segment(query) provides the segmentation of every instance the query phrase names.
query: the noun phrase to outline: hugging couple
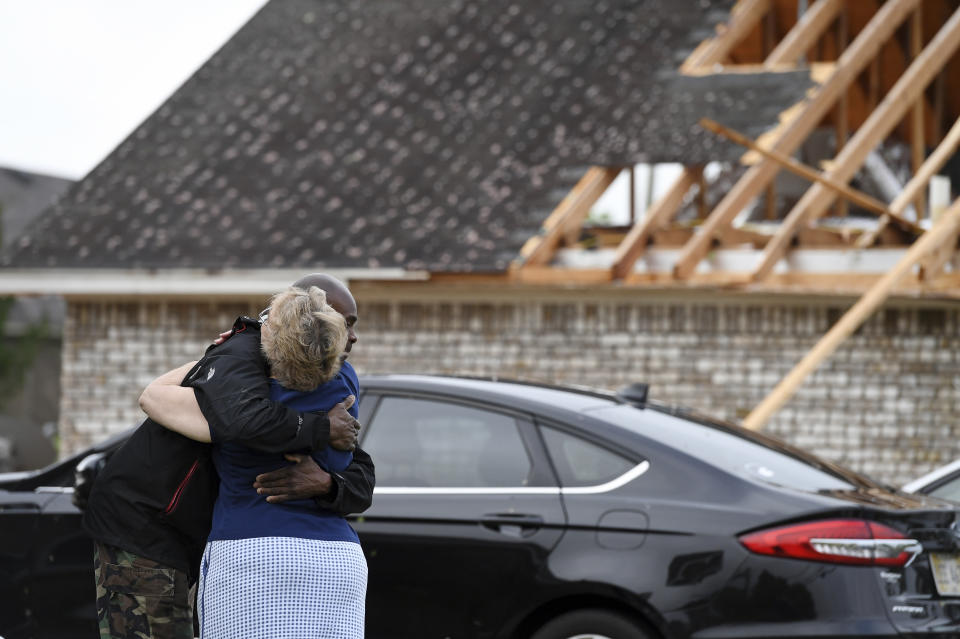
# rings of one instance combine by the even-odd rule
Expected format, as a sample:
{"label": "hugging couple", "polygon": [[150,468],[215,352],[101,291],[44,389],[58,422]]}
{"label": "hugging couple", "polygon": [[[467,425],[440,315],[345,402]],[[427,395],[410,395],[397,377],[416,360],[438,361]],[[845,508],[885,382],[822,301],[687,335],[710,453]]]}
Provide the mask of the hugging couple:
{"label": "hugging couple", "polygon": [[375,479],[372,459],[357,447],[359,386],[356,373],[346,359],[356,339],[357,306],[345,284],[326,274],[311,274],[276,296],[258,320],[242,317],[201,358],[160,376],[144,390],[139,402],[148,417],[100,471],[88,497],[82,525],[95,541],[98,622],[101,638],[194,638],[193,607],[195,598],[201,639],[313,637],[353,639],[363,637],[367,566],[356,534],[343,517],[369,507]]}

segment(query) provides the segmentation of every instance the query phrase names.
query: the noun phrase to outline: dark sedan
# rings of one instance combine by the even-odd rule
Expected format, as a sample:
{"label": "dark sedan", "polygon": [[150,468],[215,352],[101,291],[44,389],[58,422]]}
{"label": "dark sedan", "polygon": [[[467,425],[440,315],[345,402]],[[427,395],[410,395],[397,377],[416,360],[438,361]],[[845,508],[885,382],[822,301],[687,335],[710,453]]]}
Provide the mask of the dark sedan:
{"label": "dark sedan", "polygon": [[[898,493],[762,435],[646,401],[643,387],[632,387],[618,395],[509,382],[422,376],[367,377],[361,402],[362,444],[376,461],[378,486],[372,508],[352,521],[361,538],[370,569],[367,608],[368,638],[582,639],[768,637],[889,637],[960,633],[960,570],[957,504]],[[62,554],[45,562],[31,543],[52,523],[39,508],[32,534],[4,534],[10,548],[37,556],[17,577],[20,583],[66,559]],[[42,636],[38,610],[30,610],[31,623],[23,633],[0,629],[3,637]],[[60,526],[76,523],[76,516],[60,515]],[[81,549],[90,581],[89,546]],[[5,612],[0,624],[23,622]],[[88,580],[84,594],[92,602],[92,583]],[[75,566],[61,571],[64,584]],[[41,605],[25,598],[21,606]]]}

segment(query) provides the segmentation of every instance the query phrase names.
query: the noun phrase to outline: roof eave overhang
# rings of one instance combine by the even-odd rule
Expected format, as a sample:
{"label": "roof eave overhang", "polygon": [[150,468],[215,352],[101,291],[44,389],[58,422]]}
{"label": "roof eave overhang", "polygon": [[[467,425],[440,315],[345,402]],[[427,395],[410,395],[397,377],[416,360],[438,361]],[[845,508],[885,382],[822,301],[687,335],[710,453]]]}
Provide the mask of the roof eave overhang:
{"label": "roof eave overhang", "polygon": [[429,279],[429,272],[389,268],[372,269],[358,268],[237,269],[81,269],[36,268],[32,269],[0,269],[0,295],[124,296],[129,295],[145,296],[149,295],[187,297],[257,296],[274,294],[306,274],[323,271],[348,283],[366,280],[393,281],[421,281]]}

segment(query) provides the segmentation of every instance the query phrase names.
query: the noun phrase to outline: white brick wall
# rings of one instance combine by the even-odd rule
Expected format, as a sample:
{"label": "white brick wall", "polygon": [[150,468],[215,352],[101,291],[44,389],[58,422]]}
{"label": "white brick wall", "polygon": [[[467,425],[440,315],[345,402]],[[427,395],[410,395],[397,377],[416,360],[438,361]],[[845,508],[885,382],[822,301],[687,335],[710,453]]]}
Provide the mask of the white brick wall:
{"label": "white brick wall", "polygon": [[208,344],[240,314],[255,314],[263,304],[201,304],[133,302],[129,303],[74,303],[69,303],[64,327],[59,428],[61,440],[60,455],[69,455],[111,434],[140,423],[145,416],[139,409],[137,400],[141,391],[150,381],[164,372],[200,357]]}
{"label": "white brick wall", "polygon": [[[643,302],[605,298],[589,301],[499,300],[488,294],[491,301],[392,301],[380,295],[360,303],[360,340],[350,361],[362,372],[411,372],[489,375],[613,388],[638,381],[650,382],[652,398],[690,406],[719,417],[736,420],[746,415],[792,367],[840,315],[843,309],[826,303],[753,303],[749,301]],[[776,415],[766,431],[824,456],[893,483],[906,481],[960,455],[956,415],[960,412],[960,320],[954,307],[915,307],[882,309],[803,385],[792,401]],[[199,356],[209,342],[240,313],[254,314],[262,304],[132,303],[70,304],[64,338],[61,425],[64,454],[143,419],[135,401],[144,385],[162,372]]]}

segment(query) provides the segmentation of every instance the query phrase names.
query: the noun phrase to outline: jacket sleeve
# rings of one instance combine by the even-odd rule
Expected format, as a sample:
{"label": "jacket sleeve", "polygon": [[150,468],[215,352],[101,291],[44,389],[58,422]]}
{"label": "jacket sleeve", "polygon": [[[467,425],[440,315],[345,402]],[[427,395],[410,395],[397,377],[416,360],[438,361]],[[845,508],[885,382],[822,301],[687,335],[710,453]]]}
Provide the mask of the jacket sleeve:
{"label": "jacket sleeve", "polygon": [[319,498],[315,500],[319,506],[336,512],[341,515],[358,514],[363,512],[371,506],[375,484],[375,471],[373,462],[369,454],[358,447],[353,451],[353,461],[344,471],[331,474],[334,487],[326,498]]}
{"label": "jacket sleeve", "polygon": [[259,330],[248,327],[244,330],[237,330],[238,322],[236,333],[220,345],[209,349],[204,357],[187,376],[183,384],[192,387],[201,410],[209,425],[212,442],[237,441],[257,450],[271,453],[301,450],[322,450],[329,443],[329,420],[324,412],[301,413],[269,399],[270,389],[266,362],[260,350]]}

